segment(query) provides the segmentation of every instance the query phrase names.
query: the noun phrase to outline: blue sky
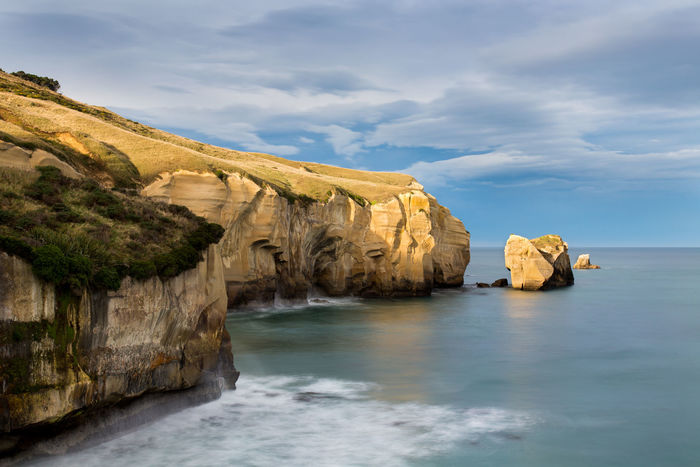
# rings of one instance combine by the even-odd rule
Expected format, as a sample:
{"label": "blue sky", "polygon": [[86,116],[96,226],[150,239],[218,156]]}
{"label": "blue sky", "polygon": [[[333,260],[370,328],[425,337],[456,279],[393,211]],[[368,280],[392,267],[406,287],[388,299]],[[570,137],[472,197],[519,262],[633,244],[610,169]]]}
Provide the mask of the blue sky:
{"label": "blue sky", "polygon": [[532,0],[335,2],[331,1],[127,1],[103,2],[68,0],[60,2],[10,1],[0,3],[0,67],[7,71],[22,70],[58,78],[66,95],[108,108],[154,126],[219,145],[356,168],[411,173],[471,230],[473,245],[502,245],[510,232],[530,236],[559,232],[572,246],[700,246],[700,31],[700,1],[571,1]]}

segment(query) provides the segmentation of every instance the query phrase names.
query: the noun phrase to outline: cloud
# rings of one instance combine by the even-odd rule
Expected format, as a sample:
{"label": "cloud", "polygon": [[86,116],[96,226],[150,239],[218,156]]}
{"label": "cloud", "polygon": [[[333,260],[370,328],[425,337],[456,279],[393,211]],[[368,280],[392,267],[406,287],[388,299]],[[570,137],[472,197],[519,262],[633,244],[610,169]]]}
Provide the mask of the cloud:
{"label": "cloud", "polygon": [[317,125],[311,125],[306,128],[311,132],[325,134],[326,136],[325,140],[332,146],[336,154],[347,156],[349,158],[359,152],[363,151],[361,139],[362,133],[350,130],[346,128],[336,125],[321,126]]}
{"label": "cloud", "polygon": [[[20,69],[58,77],[66,94],[92,103],[120,109],[155,126],[190,129],[244,149],[290,156],[326,142],[334,149],[327,161],[387,171],[388,160],[376,155],[397,152],[392,168],[405,167],[420,177],[486,181],[488,177],[532,178],[544,171],[549,179],[579,179],[573,175],[588,172],[604,177],[692,178],[697,171],[695,151],[700,145],[700,62],[694,59],[699,38],[700,6],[689,1],[554,2],[550,0],[487,2],[442,1],[435,3],[396,0],[388,2],[306,0],[258,2],[220,2],[204,0],[196,5],[161,1],[92,2],[31,0],[0,5],[0,40],[5,44],[3,69]],[[307,137],[310,131],[323,136],[317,141]]]}
{"label": "cloud", "polygon": [[[565,185],[572,189],[578,186],[585,187],[593,185],[610,187],[610,183],[627,186],[648,187],[651,182],[665,183],[681,180],[700,180],[700,147],[663,153],[624,154],[607,151],[591,151],[579,147],[575,158],[570,155],[548,156],[526,154],[516,151],[498,151],[472,155],[467,155],[430,162],[421,161],[414,163],[401,171],[414,176],[428,184],[439,185],[447,183],[458,184],[468,181],[477,181],[486,182],[496,186],[508,186],[512,187],[541,184],[550,184]],[[581,164],[585,159],[584,171]]]}

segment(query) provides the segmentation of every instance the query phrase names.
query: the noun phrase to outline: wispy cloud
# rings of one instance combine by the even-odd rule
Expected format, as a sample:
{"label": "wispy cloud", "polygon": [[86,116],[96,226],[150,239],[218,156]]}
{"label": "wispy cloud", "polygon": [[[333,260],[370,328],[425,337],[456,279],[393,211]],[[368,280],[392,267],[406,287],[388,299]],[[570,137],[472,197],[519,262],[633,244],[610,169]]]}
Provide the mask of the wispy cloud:
{"label": "wispy cloud", "polygon": [[195,5],[154,2],[53,2],[34,0],[0,5],[0,38],[5,46],[3,67],[57,76],[66,93],[89,102],[116,107],[156,125],[192,129],[244,149],[290,155],[330,144],[338,163],[387,169],[377,152],[407,149],[406,153],[392,162],[393,170],[402,167],[423,179],[470,180],[543,171],[553,179],[574,179],[586,172],[601,178],[691,179],[697,175],[697,152],[700,147],[700,62],[694,59],[699,38],[700,5],[692,1],[554,2],[550,0],[487,2],[444,1],[430,4],[398,0],[389,2],[300,0],[259,3],[202,1]]}

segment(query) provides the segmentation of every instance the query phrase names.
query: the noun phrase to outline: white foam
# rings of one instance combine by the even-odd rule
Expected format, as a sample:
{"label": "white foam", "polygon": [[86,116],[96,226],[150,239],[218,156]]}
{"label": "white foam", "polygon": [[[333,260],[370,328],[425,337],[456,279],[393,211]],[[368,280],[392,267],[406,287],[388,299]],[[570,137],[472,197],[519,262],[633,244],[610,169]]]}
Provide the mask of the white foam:
{"label": "white foam", "polygon": [[446,452],[458,445],[471,445],[501,434],[518,435],[533,422],[526,414],[496,408],[456,409],[451,407],[413,403],[394,404],[370,399],[368,392],[376,386],[369,383],[292,376],[248,377],[239,380],[239,390],[226,392],[219,400],[175,414],[121,437],[71,455],[50,459],[38,465],[67,466],[86,465],[129,466],[138,465],[161,466],[243,465],[328,466],[368,465],[399,466],[421,458]]}

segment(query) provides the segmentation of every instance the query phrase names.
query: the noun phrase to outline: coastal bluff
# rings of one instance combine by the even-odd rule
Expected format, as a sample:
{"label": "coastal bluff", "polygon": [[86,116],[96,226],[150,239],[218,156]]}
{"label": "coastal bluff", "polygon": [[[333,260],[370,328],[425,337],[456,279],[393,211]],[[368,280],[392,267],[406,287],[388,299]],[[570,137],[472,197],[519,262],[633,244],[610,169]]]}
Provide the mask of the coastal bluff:
{"label": "coastal bluff", "polygon": [[70,415],[79,415],[83,410],[111,405],[151,392],[181,390],[208,383],[212,384],[215,398],[224,386],[234,387],[238,374],[233,366],[230,339],[224,325],[226,313],[226,297],[221,259],[212,245],[196,267],[168,280],[155,277],[141,282],[126,277],[117,291],[85,291],[79,296],[61,291],[36,277],[30,265],[20,258],[0,252],[0,360],[3,376],[0,398],[0,429],[5,433],[57,422]]}
{"label": "coastal bluff", "polygon": [[212,146],[158,130],[120,116],[103,108],[80,103],[0,71],[0,242],[0,456],[22,449],[39,437],[117,409],[134,406],[152,396],[204,389],[206,397],[217,397],[225,386],[233,387],[238,376],[225,323],[227,311],[250,303],[271,303],[278,299],[304,301],[311,295],[382,297],[429,295],[435,287],[460,287],[470,258],[470,235],[463,225],[410,175],[353,170]]}
{"label": "coastal bluff", "polygon": [[530,240],[521,236],[511,234],[504,248],[505,266],[511,273],[511,282],[513,288],[524,290],[545,290],[557,287],[568,286],[574,284],[574,278],[568,254],[568,245],[557,235],[546,235]]}
{"label": "coastal bluff", "polygon": [[305,299],[312,288],[330,296],[354,295],[372,297],[428,295],[434,287],[460,286],[469,260],[469,234],[460,221],[430,195],[416,188],[398,194],[383,202],[362,205],[347,195],[335,192],[326,203],[291,203],[272,189],[263,187],[244,177],[230,173],[224,182],[212,174],[178,171],[162,174],[158,180],[145,187],[142,193],[156,200],[186,206],[195,213],[223,226],[226,232],[219,245],[230,307],[252,302],[270,302],[276,297],[283,299]]}

